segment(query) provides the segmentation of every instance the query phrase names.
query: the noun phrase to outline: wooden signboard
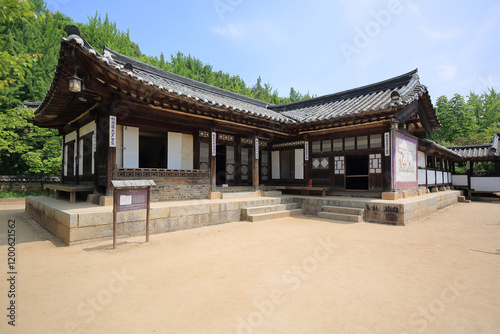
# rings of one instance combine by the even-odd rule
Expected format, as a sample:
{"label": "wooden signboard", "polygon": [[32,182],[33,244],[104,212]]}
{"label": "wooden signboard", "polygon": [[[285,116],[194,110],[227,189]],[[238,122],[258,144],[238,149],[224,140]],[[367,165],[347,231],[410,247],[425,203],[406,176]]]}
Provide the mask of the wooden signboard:
{"label": "wooden signboard", "polygon": [[113,180],[112,182],[114,189],[113,193],[114,197],[113,202],[113,249],[116,249],[117,227],[117,212],[120,212],[146,209],[146,242],[149,242],[149,231],[150,209],[150,200],[151,186],[155,186],[155,182],[152,180]]}

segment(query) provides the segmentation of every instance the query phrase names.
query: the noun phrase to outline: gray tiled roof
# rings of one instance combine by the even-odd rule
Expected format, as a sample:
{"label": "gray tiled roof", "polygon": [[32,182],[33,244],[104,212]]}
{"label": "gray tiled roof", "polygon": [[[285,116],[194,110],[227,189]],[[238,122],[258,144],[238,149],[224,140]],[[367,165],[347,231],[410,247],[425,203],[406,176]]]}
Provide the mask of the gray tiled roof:
{"label": "gray tiled roof", "polygon": [[451,150],[465,159],[481,158],[496,157],[500,157],[500,151],[499,153],[500,145],[500,132],[495,132],[492,140],[490,144],[482,145],[471,145],[457,146],[453,146],[447,147]]}
{"label": "gray tiled roof", "polygon": [[[86,53],[98,60],[101,64],[130,77],[134,81],[143,86],[161,90],[171,96],[177,96],[184,100],[191,100],[198,103],[225,109],[282,124],[301,124],[361,114],[366,112],[384,110],[394,107],[404,107],[428,92],[426,87],[420,84],[418,75],[416,70],[388,80],[346,91],[288,104],[282,105],[269,105],[264,102],[174,74],[128,57],[105,47],[102,55],[98,52],[79,35],[74,34],[62,39],[62,43],[76,45]],[[37,112],[42,111],[50,103],[50,99],[47,95]],[[397,90],[401,98],[398,102],[391,101],[391,93]],[[49,91],[53,93],[57,90],[54,81]],[[125,69],[125,65],[132,65],[132,70]],[[431,111],[433,111],[428,94],[426,98],[429,102]]]}
{"label": "gray tiled roof", "polygon": [[420,84],[417,69],[403,75],[381,82],[338,93],[298,102],[279,106],[271,106],[270,108],[277,111],[281,111],[283,115],[290,117],[301,123],[305,123],[318,121],[359,114],[367,112],[387,109],[391,106],[391,93],[397,89],[401,97],[401,101],[400,105],[407,105],[419,98],[427,91],[426,87]]}

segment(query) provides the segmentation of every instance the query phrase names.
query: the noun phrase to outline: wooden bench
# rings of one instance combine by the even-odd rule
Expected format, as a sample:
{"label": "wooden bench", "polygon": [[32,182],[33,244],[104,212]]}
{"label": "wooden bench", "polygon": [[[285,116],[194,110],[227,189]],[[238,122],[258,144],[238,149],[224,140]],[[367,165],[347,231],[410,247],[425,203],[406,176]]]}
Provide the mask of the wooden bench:
{"label": "wooden bench", "polygon": [[318,187],[309,187],[303,186],[305,187],[299,186],[286,186],[286,190],[298,190],[304,195],[310,194],[312,192],[321,192],[321,194],[324,198],[326,195],[326,191],[327,193],[328,188]]}
{"label": "wooden bench", "polygon": [[70,195],[70,203],[73,204],[76,202],[76,193],[81,192],[90,192],[88,193],[94,192],[95,188],[94,186],[84,185],[72,185],[52,184],[48,184],[44,185],[45,196],[49,196],[51,190],[55,190],[55,199],[60,199],[60,192],[68,192]]}

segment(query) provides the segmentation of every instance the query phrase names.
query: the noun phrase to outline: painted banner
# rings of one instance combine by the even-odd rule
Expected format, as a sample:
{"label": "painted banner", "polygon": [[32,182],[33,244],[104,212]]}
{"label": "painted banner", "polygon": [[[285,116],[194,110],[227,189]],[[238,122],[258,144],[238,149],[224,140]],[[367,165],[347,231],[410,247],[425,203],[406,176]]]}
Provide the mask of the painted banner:
{"label": "painted banner", "polygon": [[393,149],[392,153],[393,169],[393,189],[401,188],[418,187],[418,140],[416,139],[396,131],[393,131]]}

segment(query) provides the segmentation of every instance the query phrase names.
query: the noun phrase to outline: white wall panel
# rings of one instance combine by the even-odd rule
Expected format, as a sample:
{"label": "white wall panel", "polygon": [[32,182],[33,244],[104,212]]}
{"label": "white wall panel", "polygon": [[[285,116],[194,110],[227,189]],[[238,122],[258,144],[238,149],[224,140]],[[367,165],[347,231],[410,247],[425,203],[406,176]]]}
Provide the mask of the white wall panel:
{"label": "white wall panel", "polygon": [[168,154],[168,158],[167,169],[182,169],[182,134],[180,133],[168,132],[168,148],[167,150]]}
{"label": "white wall panel", "polygon": [[193,141],[193,136],[189,134],[182,134],[182,139],[181,160],[181,168],[184,169],[193,169],[193,158],[194,154]]}
{"label": "white wall panel", "polygon": [[295,149],[295,179],[304,179],[304,149]]}
{"label": "white wall panel", "polygon": [[139,168],[139,128],[135,127],[123,126],[123,168]]}

